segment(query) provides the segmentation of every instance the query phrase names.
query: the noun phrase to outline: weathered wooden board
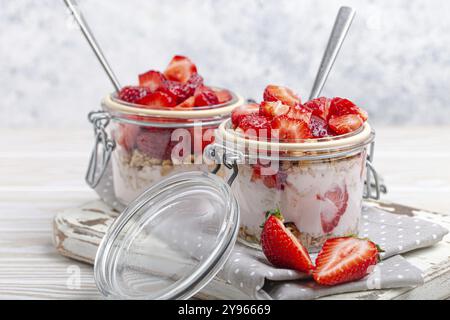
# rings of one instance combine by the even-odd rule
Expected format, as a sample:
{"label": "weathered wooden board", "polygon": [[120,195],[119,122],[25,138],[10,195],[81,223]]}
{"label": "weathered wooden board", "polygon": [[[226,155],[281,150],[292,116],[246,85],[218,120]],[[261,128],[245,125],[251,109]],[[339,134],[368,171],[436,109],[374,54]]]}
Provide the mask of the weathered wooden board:
{"label": "weathered wooden board", "polygon": [[[54,239],[57,250],[62,254],[71,258],[93,264],[97,248],[108,227],[119,213],[113,211],[100,201],[94,201],[77,208],[65,210],[56,215],[54,221]],[[441,285],[450,279],[450,240],[448,236],[443,242],[431,248],[419,250],[406,255],[408,260],[422,269],[425,275],[425,285],[418,288],[373,291],[338,295],[326,299],[338,298],[343,299],[355,298],[362,299],[372,299],[431,298],[431,297],[444,299],[450,296],[450,285]],[[423,218],[438,222],[450,228],[450,217],[432,212],[427,212],[404,206],[394,204],[375,202],[370,202],[369,204],[393,213],[411,216],[419,215]],[[200,296],[204,298],[213,298],[246,297],[236,289],[226,284],[220,279],[216,278],[215,282],[209,285]]]}

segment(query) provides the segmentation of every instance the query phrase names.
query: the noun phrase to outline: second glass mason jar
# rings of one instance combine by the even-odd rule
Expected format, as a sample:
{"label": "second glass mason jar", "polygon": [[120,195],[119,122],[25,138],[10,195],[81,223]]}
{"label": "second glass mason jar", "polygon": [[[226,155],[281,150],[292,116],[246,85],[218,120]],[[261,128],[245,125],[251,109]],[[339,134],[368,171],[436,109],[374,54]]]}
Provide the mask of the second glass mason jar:
{"label": "second glass mason jar", "polygon": [[230,121],[224,121],[216,132],[215,144],[208,147],[207,152],[214,154],[216,161],[231,157],[237,164],[238,172],[231,186],[240,207],[240,222],[239,241],[254,247],[259,247],[261,231],[268,212],[281,211],[285,224],[308,250],[312,252],[317,251],[327,238],[353,234],[357,235],[366,179],[366,196],[370,194],[370,180],[372,175],[378,183],[376,172],[368,159],[368,148],[374,140],[375,134],[368,123],[355,132],[340,136],[283,143],[252,140],[245,137],[231,128]]}
{"label": "second glass mason jar", "polygon": [[185,171],[206,171],[212,169],[202,159],[203,149],[214,140],[214,131],[223,120],[228,118],[232,110],[243,103],[243,98],[231,92],[232,97],[230,101],[221,105],[198,107],[190,109],[144,108],[118,100],[114,94],[110,95],[103,99],[102,104],[103,109],[111,123],[108,129],[108,133],[115,145],[114,150],[111,154],[114,191],[116,197],[123,205],[127,205],[150,186],[170,174]]}

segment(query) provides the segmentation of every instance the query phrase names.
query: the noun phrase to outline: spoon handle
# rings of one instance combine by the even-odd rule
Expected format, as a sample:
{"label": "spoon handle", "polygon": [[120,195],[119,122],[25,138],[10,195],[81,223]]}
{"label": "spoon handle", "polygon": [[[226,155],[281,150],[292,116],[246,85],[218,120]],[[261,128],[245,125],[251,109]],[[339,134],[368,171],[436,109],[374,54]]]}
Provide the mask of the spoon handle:
{"label": "spoon handle", "polygon": [[330,71],[333,65],[346,36],[355,15],[355,10],[349,7],[341,7],[337,16],[324,54],[310,95],[310,100],[318,97],[320,94],[328,77]]}
{"label": "spoon handle", "polygon": [[81,12],[78,8],[75,0],[64,0],[66,5],[73,15],[79,26],[85,38],[88,42],[102,66],[104,70],[107,74],[117,92],[121,90],[121,86],[116,77],[99,46],[95,38],[89,28]]}

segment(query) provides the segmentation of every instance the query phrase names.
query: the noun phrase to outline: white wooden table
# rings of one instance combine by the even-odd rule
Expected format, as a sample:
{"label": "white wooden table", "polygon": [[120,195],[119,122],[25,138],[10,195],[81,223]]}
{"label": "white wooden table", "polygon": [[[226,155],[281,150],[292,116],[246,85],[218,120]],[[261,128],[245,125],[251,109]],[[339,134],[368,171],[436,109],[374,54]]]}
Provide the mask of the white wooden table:
{"label": "white wooden table", "polygon": [[[101,298],[93,281],[92,267],[60,256],[52,244],[52,219],[57,211],[76,206],[96,198],[95,193],[84,184],[84,174],[92,142],[90,129],[76,130],[25,129],[0,129],[0,206],[0,299],[66,298],[81,299]],[[388,186],[389,194],[383,199],[442,213],[450,213],[450,127],[410,127],[406,128],[378,128],[375,164]],[[450,237],[447,236],[442,243],[432,248],[405,255],[408,259],[423,267],[434,267],[434,281],[448,283],[435,291],[431,284],[413,291],[389,290],[376,298],[415,298],[419,297],[438,298],[448,298],[450,294]],[[357,294],[343,295],[343,298],[355,298]]]}

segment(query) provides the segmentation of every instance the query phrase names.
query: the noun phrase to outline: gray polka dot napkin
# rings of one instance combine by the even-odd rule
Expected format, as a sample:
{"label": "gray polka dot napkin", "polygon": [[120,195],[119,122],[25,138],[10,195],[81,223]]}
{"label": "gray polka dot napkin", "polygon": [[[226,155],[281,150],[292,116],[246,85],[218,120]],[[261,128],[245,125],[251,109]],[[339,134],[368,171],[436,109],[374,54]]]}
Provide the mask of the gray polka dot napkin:
{"label": "gray polka dot napkin", "polygon": [[[360,225],[360,236],[369,238],[381,246],[385,252],[381,254],[382,262],[375,266],[370,274],[361,280],[332,287],[324,287],[317,284],[306,275],[292,270],[280,269],[274,267],[267,261],[262,252],[250,249],[238,243],[218,276],[235,286],[251,297],[257,299],[311,299],[341,293],[367,290],[417,286],[423,283],[421,271],[403,258],[399,254],[420,248],[430,246],[440,241],[448,231],[441,226],[417,218],[404,215],[393,214],[374,207],[363,207]],[[95,190],[104,201],[119,212],[125,208],[115,199],[111,166],[109,166]]]}
{"label": "gray polka dot napkin", "polygon": [[[369,290],[417,286],[423,283],[422,272],[398,254],[433,245],[440,241],[449,231],[439,225],[420,219],[403,215],[392,214],[374,207],[363,207],[362,216],[360,227],[360,236],[369,238],[380,245],[385,251],[382,255],[382,261],[373,268],[370,274],[361,280],[331,287],[326,287],[318,285],[307,275],[290,270],[275,268],[269,263],[261,252],[250,249],[238,243],[229,259],[225,265],[219,276],[240,289],[251,297],[258,299],[311,299],[341,293]],[[312,259],[316,259],[316,255],[312,255]]]}

